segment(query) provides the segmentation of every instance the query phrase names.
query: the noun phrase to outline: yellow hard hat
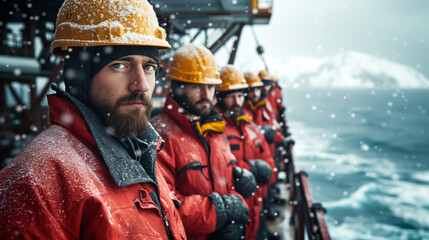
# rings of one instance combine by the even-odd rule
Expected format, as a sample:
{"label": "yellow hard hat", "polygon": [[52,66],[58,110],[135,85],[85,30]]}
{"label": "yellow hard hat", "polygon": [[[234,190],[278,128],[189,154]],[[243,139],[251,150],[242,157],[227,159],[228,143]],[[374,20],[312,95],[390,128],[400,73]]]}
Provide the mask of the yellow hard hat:
{"label": "yellow hard hat", "polygon": [[268,80],[272,81],[273,79],[273,77],[269,74],[267,70],[263,69],[265,70],[261,70],[258,75],[261,80]]}
{"label": "yellow hard hat", "polygon": [[277,82],[278,82],[278,77],[274,75],[271,75],[272,79],[272,81]]}
{"label": "yellow hard hat", "polygon": [[165,31],[159,25],[158,20],[152,6],[145,0],[114,0],[90,1],[82,0],[78,1],[74,0],[65,0],[59,11],[56,26],[55,36],[51,46],[51,51],[54,55],[63,56],[69,47],[120,45],[153,46],[162,49],[171,47],[167,41]]}
{"label": "yellow hard hat", "polygon": [[222,81],[222,84],[216,86],[216,91],[229,91],[243,89],[247,89],[248,85],[245,80],[243,75],[238,69],[231,65],[228,65],[223,68],[222,69],[220,73],[220,77]]}
{"label": "yellow hard hat", "polygon": [[194,44],[187,44],[178,48],[172,58],[168,72],[166,76],[167,79],[190,83],[201,84],[221,84],[222,82],[220,79],[219,73],[216,66],[214,56],[208,49],[203,46]]}
{"label": "yellow hard hat", "polygon": [[250,88],[258,87],[262,87],[263,86],[263,82],[261,80],[258,75],[255,74],[250,72],[246,72],[244,75],[244,77],[246,81]]}

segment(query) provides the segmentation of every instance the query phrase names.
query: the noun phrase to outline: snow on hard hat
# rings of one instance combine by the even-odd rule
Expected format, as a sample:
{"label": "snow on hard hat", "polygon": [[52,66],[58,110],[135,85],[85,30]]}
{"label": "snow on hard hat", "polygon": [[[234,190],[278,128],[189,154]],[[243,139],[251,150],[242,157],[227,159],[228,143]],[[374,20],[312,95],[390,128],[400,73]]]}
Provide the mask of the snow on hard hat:
{"label": "snow on hard hat", "polygon": [[145,0],[65,0],[59,11],[56,26],[55,36],[51,46],[51,51],[54,55],[63,56],[69,47],[99,46],[118,45],[153,46],[162,49],[171,47],[167,41],[165,31],[159,25],[158,20],[152,6]]}
{"label": "snow on hard hat", "polygon": [[222,82],[220,79],[219,73],[216,66],[214,57],[212,53],[205,47],[200,45],[194,44],[187,44],[178,48],[172,58],[168,72],[166,76],[168,80],[173,80],[190,83],[201,84],[221,84]]}
{"label": "snow on hard hat", "polygon": [[249,88],[260,87],[264,86],[263,85],[263,83],[259,77],[259,76],[255,74],[250,72],[246,72],[244,75],[244,77],[246,81],[249,86]]}
{"label": "snow on hard hat", "polygon": [[231,65],[228,65],[223,68],[222,69],[220,73],[220,77],[222,81],[222,84],[216,86],[216,91],[228,91],[244,89],[248,88],[248,84],[246,82],[243,75],[238,69]]}
{"label": "snow on hard hat", "polygon": [[268,80],[273,81],[273,76],[269,74],[267,70],[263,69],[265,70],[261,70],[258,75],[261,80]]}

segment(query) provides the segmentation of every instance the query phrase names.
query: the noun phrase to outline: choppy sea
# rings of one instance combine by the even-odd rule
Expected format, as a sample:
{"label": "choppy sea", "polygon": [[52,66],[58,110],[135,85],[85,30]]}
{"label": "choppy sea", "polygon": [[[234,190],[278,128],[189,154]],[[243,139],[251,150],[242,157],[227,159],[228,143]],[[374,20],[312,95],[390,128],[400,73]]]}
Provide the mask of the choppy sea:
{"label": "choppy sea", "polygon": [[327,210],[327,221],[331,237],[335,240],[351,239],[355,240],[368,239],[372,240],[385,239],[429,239],[429,90],[386,90],[368,89],[364,90],[348,89],[283,89],[287,113],[288,124],[296,143],[295,152],[300,170],[307,171],[313,197],[316,202],[321,202]]}

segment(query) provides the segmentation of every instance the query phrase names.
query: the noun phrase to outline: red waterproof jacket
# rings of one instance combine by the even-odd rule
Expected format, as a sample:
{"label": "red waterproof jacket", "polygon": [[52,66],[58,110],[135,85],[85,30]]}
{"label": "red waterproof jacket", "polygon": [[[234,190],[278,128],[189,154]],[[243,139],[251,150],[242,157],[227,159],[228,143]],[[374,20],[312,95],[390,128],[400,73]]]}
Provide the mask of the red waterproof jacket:
{"label": "red waterproof jacket", "polygon": [[[254,196],[245,199],[250,209],[250,222],[247,226],[247,234],[246,239],[250,240],[255,239],[259,226],[259,221],[263,203],[263,197],[266,197],[267,186],[273,184],[277,177],[277,169],[273,158],[271,155],[270,148],[264,137],[260,132],[256,125],[250,122],[249,116],[245,114],[236,118],[235,120],[222,114],[222,116],[226,124],[224,133],[228,140],[230,145],[231,151],[233,153],[241,168],[245,168],[250,171],[250,169],[248,161],[259,159],[266,161],[271,167],[272,171],[272,175],[269,183],[265,185],[258,184],[258,189]],[[218,112],[223,112],[218,107]]]}
{"label": "red waterproof jacket", "polygon": [[164,176],[170,188],[181,202],[181,207],[179,211],[183,221],[187,235],[189,239],[208,239],[216,229],[217,224],[220,226],[225,224],[226,220],[218,218],[214,205],[209,195],[216,192],[222,195],[230,193],[240,195],[233,190],[232,168],[237,165],[234,155],[230,152],[228,142],[226,138],[223,134],[224,123],[219,115],[220,121],[200,126],[200,123],[191,121],[190,118],[183,114],[182,108],[173,100],[171,96],[167,96],[165,104],[162,113],[151,120],[154,127],[159,133],[165,142],[163,150],[159,153],[158,158]]}
{"label": "red waterproof jacket", "polygon": [[[60,97],[51,95],[48,99],[50,108],[50,117],[51,125],[29,142],[15,158],[0,173],[0,239],[127,239],[169,239],[163,216],[168,223],[173,239],[186,239],[184,228],[168,187],[156,165],[157,180],[149,182],[147,174],[138,180],[125,176],[121,179],[129,183],[122,187],[117,185],[104,161],[83,117],[74,104]],[[156,154],[162,144],[161,138],[157,138],[152,142],[154,147],[149,154]],[[158,190],[162,212],[151,197]],[[127,170],[125,165],[121,170]],[[155,167],[155,162],[150,163]]]}
{"label": "red waterproof jacket", "polygon": [[275,156],[275,146],[279,145],[284,138],[279,125],[277,121],[272,114],[273,110],[270,102],[265,99],[260,101],[256,104],[253,104],[250,99],[244,103],[243,110],[250,118],[251,122],[255,124],[260,127],[267,125],[273,126],[276,132],[273,144],[269,144],[271,150],[272,156]]}
{"label": "red waterproof jacket", "polygon": [[282,102],[282,97],[281,88],[278,86],[274,86],[266,98],[270,103],[271,107],[272,105],[272,110],[271,115],[279,122],[284,121],[280,118],[282,118],[282,115],[286,109]]}

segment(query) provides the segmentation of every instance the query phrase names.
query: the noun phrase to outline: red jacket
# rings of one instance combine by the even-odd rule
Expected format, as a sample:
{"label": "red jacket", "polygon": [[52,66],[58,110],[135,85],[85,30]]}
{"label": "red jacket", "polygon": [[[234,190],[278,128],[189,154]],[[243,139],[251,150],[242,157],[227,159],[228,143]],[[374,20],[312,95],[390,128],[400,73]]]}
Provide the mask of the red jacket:
{"label": "red jacket", "polygon": [[[274,183],[277,177],[277,171],[278,171],[273,158],[271,155],[270,148],[264,137],[260,132],[256,125],[250,122],[249,116],[245,114],[238,117],[236,121],[222,114],[222,116],[226,124],[224,133],[229,142],[231,150],[238,162],[240,167],[250,170],[248,161],[259,159],[266,161],[270,165],[273,172],[270,181],[267,185],[259,185],[258,191],[251,198],[247,198],[246,201],[251,212],[250,217],[251,220],[247,227],[247,239],[250,240],[255,239],[259,226],[259,221],[263,203],[262,199],[266,194],[266,187]],[[222,112],[219,108],[218,112]]]}
{"label": "red jacket", "polygon": [[279,122],[282,120],[282,115],[286,109],[282,102],[282,97],[281,88],[278,86],[274,86],[266,98],[272,107],[271,115]]}
{"label": "red jacket", "polygon": [[276,131],[274,140],[274,144],[269,144],[271,151],[273,157],[275,154],[275,146],[279,145],[284,138],[279,125],[277,121],[272,114],[273,110],[270,102],[265,99],[259,102],[255,105],[249,100],[244,103],[243,110],[250,118],[251,122],[255,124],[260,127],[267,125],[273,126]]}
{"label": "red jacket", "polygon": [[177,103],[168,95],[163,110],[161,114],[152,119],[152,123],[154,127],[159,133],[165,142],[163,150],[159,154],[158,159],[162,168],[162,172],[170,188],[182,204],[179,210],[187,235],[189,239],[208,239],[215,230],[218,223],[216,211],[213,202],[208,196],[215,191],[221,195],[230,193],[237,194],[232,188],[233,184],[232,171],[232,167],[237,164],[234,155],[230,152],[227,140],[223,134],[224,123],[222,119],[218,122],[214,122],[200,126],[198,122],[193,122],[187,116],[183,114]]}
{"label": "red jacket", "polygon": [[[174,239],[186,239],[184,229],[181,220],[166,183],[160,173],[160,169],[156,167],[157,184],[150,181],[145,181],[120,187],[115,182],[101,155],[84,119],[74,104],[62,98],[50,95],[49,99],[51,125],[29,142],[15,158],[0,173],[0,220],[1,224],[0,233],[0,239],[141,239],[168,239],[167,230],[160,209],[152,199],[151,194],[158,187],[162,212],[169,224],[169,228]],[[154,150],[151,154],[156,154],[163,141],[154,138]],[[125,181],[134,181],[125,177]]]}
{"label": "red jacket", "polygon": [[227,138],[232,152],[237,160],[240,167],[250,170],[248,160],[262,159],[268,163],[271,167],[273,171],[273,174],[270,181],[267,185],[270,185],[275,182],[277,171],[274,160],[269,150],[269,146],[264,137],[256,125],[250,122],[250,120],[247,114],[238,117],[238,122],[236,123],[230,118],[222,114],[222,116],[226,123],[224,133]]}

